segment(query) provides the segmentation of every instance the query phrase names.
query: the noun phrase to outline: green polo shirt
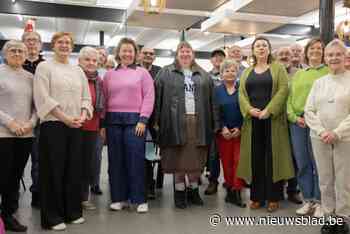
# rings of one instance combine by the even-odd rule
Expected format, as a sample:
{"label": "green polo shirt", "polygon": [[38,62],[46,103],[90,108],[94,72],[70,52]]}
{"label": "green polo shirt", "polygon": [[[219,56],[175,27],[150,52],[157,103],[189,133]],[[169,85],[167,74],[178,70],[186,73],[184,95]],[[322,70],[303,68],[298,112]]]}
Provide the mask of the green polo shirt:
{"label": "green polo shirt", "polygon": [[287,103],[287,108],[288,120],[293,123],[295,123],[298,117],[302,116],[304,112],[304,108],[310,91],[314,82],[318,79],[328,74],[329,72],[328,67],[324,65],[314,68],[310,67],[305,69],[299,70],[294,76],[291,83],[289,95]]}

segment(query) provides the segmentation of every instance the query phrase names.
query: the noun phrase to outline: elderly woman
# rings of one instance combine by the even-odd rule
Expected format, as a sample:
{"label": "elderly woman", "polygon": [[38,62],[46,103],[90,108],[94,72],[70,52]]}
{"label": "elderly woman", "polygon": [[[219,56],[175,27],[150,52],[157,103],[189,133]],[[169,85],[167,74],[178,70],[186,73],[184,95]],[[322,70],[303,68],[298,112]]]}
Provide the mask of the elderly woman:
{"label": "elderly woman", "polygon": [[300,70],[293,76],[290,86],[290,91],[288,99],[287,108],[288,119],[290,123],[291,142],[296,163],[298,170],[297,177],[298,183],[304,199],[304,203],[301,208],[297,209],[296,212],[299,215],[313,214],[316,217],[322,217],[323,214],[320,202],[321,200],[317,169],[313,154],[309,132],[309,128],[305,122],[304,115],[304,109],[306,101],[312,86],[315,81],[328,73],[328,68],[323,63],[323,55],[324,45],[320,39],[313,39],[305,46],[305,58],[308,68]]}
{"label": "elderly woman", "polygon": [[239,64],[233,60],[224,60],[220,68],[220,72],[223,83],[215,88],[215,100],[219,107],[221,132],[217,134],[217,140],[219,151],[219,153],[223,167],[227,193],[225,200],[226,202],[234,204],[240,207],[245,207],[245,205],[242,201],[241,195],[241,191],[244,186],[244,181],[236,177],[236,173],[240,154],[240,132],[243,118],[240,111],[238,95],[238,91],[235,84],[239,70]]}
{"label": "elderly woman", "polygon": [[[155,116],[155,122],[159,129],[159,142],[162,158],[162,165],[164,173],[173,173],[175,178],[175,206],[182,209],[186,208],[188,202],[194,205],[203,205],[203,202],[199,194],[198,183],[202,170],[206,162],[208,147],[212,140],[214,127],[213,124],[213,115],[218,116],[213,101],[213,82],[209,74],[202,69],[196,64],[193,50],[190,44],[186,42],[181,42],[177,47],[175,60],[174,64],[166,66],[159,72],[156,78],[156,88],[157,92]],[[190,185],[186,191],[185,176],[187,175]]]}
{"label": "elderly woman", "polygon": [[34,97],[35,103],[41,123],[39,146],[39,176],[41,195],[41,224],[43,228],[49,228],[57,231],[66,229],[65,223],[81,224],[85,221],[82,215],[81,197],[82,185],[82,168],[83,156],[81,152],[82,136],[81,128],[85,121],[92,118],[92,108],[88,82],[86,76],[81,68],[68,62],[73,48],[74,43],[71,33],[59,32],[52,37],[51,45],[54,52],[54,59],[40,63],[37,68],[34,81]]}
{"label": "elderly woman", "polygon": [[104,92],[106,100],[105,104],[106,108],[105,122],[107,138],[109,164],[108,169],[112,202],[109,209],[117,211],[128,205],[128,201],[137,206],[137,212],[141,213],[148,212],[148,206],[145,196],[145,149],[146,125],[152,113],[154,104],[154,86],[152,78],[147,70],[136,65],[136,60],[138,48],[135,42],[131,39],[123,37],[120,41],[116,49],[116,59],[119,63],[117,68],[106,73],[103,83]]}
{"label": "elderly woman", "polygon": [[[307,124],[311,129],[310,134],[315,158],[319,174],[319,181],[321,192],[322,206],[326,215],[335,215],[344,219],[348,218],[350,214],[350,182],[349,184],[350,172],[349,168],[350,160],[349,156],[350,148],[350,72],[346,70],[344,64],[346,48],[341,40],[335,39],[328,44],[325,49],[325,61],[329,68],[330,73],[315,81],[308,97],[305,109],[305,120]],[[345,220],[339,225],[332,225],[327,224],[322,227],[322,233],[348,233],[349,228]]]}
{"label": "elderly woman", "polygon": [[287,120],[285,113],[285,108],[288,92],[288,75],[283,65],[272,61],[271,48],[270,42],[265,37],[257,37],[251,46],[254,62],[253,66],[245,70],[241,77],[240,82],[239,94],[240,106],[244,120],[241,132],[241,155],[238,169],[237,176],[251,183],[251,192],[250,196],[251,200],[250,209],[258,209],[267,201],[267,210],[274,213],[279,207],[279,200],[283,200],[283,181],[294,177],[294,172],[290,149]]}
{"label": "elderly woman", "polygon": [[97,70],[98,66],[98,51],[91,47],[84,47],[80,50],[79,57],[79,65],[83,70],[85,74],[89,84],[89,88],[92,101],[92,104],[94,108],[93,118],[85,122],[82,127],[82,144],[83,166],[83,182],[82,205],[84,209],[89,210],[93,210],[97,208],[89,201],[89,189],[90,185],[93,185],[93,178],[96,170],[95,167],[97,167],[95,158],[96,154],[95,150],[100,128],[100,120],[101,114],[104,108],[104,101],[102,81],[98,74]]}
{"label": "elderly woman", "polygon": [[0,65],[0,178],[1,216],[5,224],[6,230],[18,232],[25,232],[28,227],[21,225],[13,215],[16,210],[18,199],[17,201],[20,181],[32,147],[33,129],[36,123],[37,119],[34,108],[33,97],[33,75],[22,68],[27,55],[27,47],[21,42],[12,40],[5,43],[3,49],[3,53],[5,60],[5,64]]}

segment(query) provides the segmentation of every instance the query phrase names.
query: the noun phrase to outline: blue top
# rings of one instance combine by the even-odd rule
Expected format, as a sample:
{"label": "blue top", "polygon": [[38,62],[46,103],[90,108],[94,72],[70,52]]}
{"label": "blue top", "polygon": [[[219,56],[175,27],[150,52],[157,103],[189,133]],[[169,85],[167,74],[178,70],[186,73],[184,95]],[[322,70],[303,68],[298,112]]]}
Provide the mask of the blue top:
{"label": "blue top", "polygon": [[238,88],[232,95],[228,94],[225,84],[221,84],[221,85],[216,87],[215,90],[215,99],[218,105],[219,105],[220,115],[220,124],[221,128],[226,126],[226,127],[230,129],[235,128],[240,128],[243,120],[239,105],[238,92]]}

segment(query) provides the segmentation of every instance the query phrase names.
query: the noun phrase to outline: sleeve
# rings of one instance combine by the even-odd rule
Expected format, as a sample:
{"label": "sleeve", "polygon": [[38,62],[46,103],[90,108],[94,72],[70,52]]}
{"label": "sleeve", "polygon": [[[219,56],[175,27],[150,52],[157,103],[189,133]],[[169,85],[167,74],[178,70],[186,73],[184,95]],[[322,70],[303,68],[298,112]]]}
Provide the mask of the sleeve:
{"label": "sleeve", "polygon": [[292,79],[290,86],[290,89],[287,101],[287,114],[289,122],[294,123],[297,121],[297,117],[298,117],[295,112],[293,106],[293,102],[294,92],[293,85],[295,81],[300,73],[298,72],[297,72]]}
{"label": "sleeve", "polygon": [[251,69],[246,69],[243,73],[240,79],[239,92],[239,102],[240,108],[243,118],[251,118],[249,111],[253,108],[250,104],[246,88],[245,87],[245,83],[248,76],[252,69],[250,68]]}
{"label": "sleeve", "polygon": [[158,126],[159,128],[160,122],[160,117],[162,105],[163,92],[164,86],[163,82],[163,78],[167,76],[166,68],[163,68],[158,72],[156,77],[155,80],[155,103],[154,120],[155,126]]}
{"label": "sleeve", "polygon": [[15,119],[12,117],[4,111],[0,109],[0,123],[6,126],[9,123]]}
{"label": "sleeve", "polygon": [[208,79],[210,83],[211,99],[212,110],[213,116],[213,129],[215,133],[219,131],[221,129],[220,126],[220,111],[219,106],[216,100],[215,101],[216,97],[215,90],[216,90],[214,86],[214,82],[210,77],[208,73]]}
{"label": "sleeve", "polygon": [[285,106],[288,95],[288,75],[286,70],[282,65],[278,65],[277,70],[278,68],[276,75],[278,76],[277,79],[277,91],[269,103],[266,107],[266,108],[270,114],[271,113],[272,117],[281,115],[281,114],[285,112]]}
{"label": "sleeve", "polygon": [[139,121],[146,124],[148,123],[148,120],[152,113],[153,112],[154,104],[155,97],[154,84],[153,80],[148,71],[147,72],[146,70],[142,72],[142,88],[141,86],[142,92],[142,104],[140,114],[140,119]]}
{"label": "sleeve", "polygon": [[34,97],[34,101],[37,112],[38,117],[42,119],[43,119],[55,108],[59,106],[59,104],[54,98],[50,96],[50,75],[51,77],[49,65],[45,62],[41,62],[38,66],[36,70],[34,81],[33,89]]}
{"label": "sleeve", "polygon": [[84,73],[81,68],[79,68],[80,72],[80,75],[82,83],[82,92],[81,101],[81,105],[82,111],[84,108],[87,112],[87,116],[88,120],[91,120],[93,117],[93,109],[91,96],[88,82],[87,78],[86,78]]}
{"label": "sleeve", "polygon": [[317,92],[319,92],[320,91],[319,82],[316,81],[312,87],[312,88],[307,99],[306,104],[304,110],[304,115],[307,126],[312,130],[315,131],[318,136],[320,136],[322,132],[326,130],[323,126],[318,115],[316,102],[317,100]]}

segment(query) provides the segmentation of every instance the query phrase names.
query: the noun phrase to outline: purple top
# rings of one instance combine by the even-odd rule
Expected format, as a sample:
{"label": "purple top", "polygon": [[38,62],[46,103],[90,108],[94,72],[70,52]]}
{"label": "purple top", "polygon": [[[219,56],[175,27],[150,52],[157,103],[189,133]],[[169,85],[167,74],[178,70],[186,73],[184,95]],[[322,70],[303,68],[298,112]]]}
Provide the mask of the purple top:
{"label": "purple top", "polygon": [[105,111],[108,112],[118,112],[139,113],[141,118],[149,118],[153,110],[155,97],[153,80],[148,71],[141,67],[135,65],[131,65],[127,67],[119,66],[114,70],[111,70],[107,72],[103,80],[103,86],[106,106]]}

